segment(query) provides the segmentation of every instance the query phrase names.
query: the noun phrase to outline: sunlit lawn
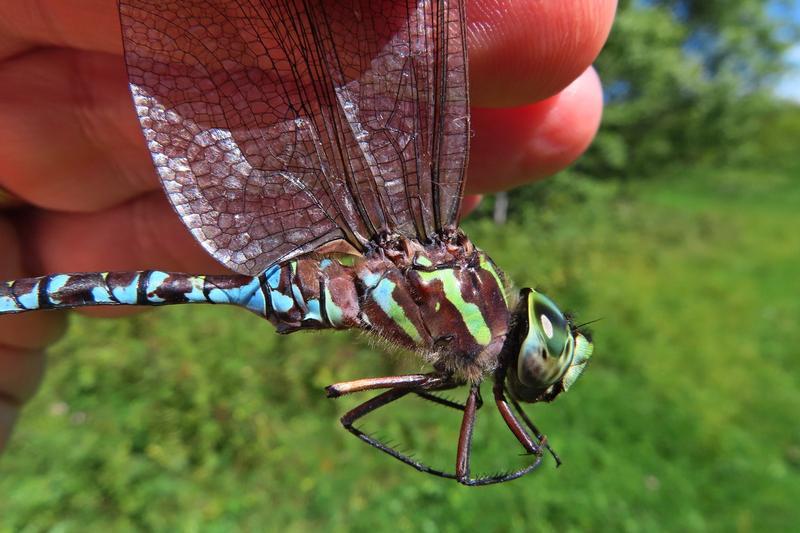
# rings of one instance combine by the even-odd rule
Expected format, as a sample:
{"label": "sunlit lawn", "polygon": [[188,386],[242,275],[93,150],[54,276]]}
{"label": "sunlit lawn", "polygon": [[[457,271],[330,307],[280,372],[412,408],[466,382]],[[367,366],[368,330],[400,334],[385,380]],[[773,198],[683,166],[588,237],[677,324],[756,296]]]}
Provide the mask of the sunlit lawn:
{"label": "sunlit lawn", "polygon": [[[478,219],[466,224],[469,232],[520,285],[544,287],[563,307],[579,311],[579,319],[595,320],[596,356],[581,382],[554,403],[530,410],[566,463],[557,471],[550,460],[535,474],[506,485],[476,489],[425,476],[360,443],[339,427],[338,417],[358,399],[325,400],[323,386],[336,381],[420,368],[348,332],[277,336],[267,323],[242,311],[217,307],[163,308],[132,319],[109,321],[75,319],[68,337],[52,350],[50,371],[39,395],[29,407],[0,466],[0,529],[80,531],[116,527],[174,529],[284,528],[296,532],[315,527],[354,531],[409,528],[422,531],[607,529],[631,531],[678,530],[766,531],[800,523],[800,349],[800,245],[800,183],[788,173],[696,170],[633,186],[557,181],[550,185],[543,201],[503,228]],[[366,421],[366,427],[396,441],[444,468],[453,464],[459,415],[413,399]],[[526,460],[489,401],[482,411],[475,442],[477,471],[504,469]]]}

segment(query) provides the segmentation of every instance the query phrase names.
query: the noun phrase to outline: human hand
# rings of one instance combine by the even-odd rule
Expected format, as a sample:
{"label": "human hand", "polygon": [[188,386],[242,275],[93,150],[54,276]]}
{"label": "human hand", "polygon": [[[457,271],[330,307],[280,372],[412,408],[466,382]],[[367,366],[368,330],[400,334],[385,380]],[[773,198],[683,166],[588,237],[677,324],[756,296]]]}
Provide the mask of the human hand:
{"label": "human hand", "polygon": [[[155,267],[162,269],[212,273],[225,271],[193,240],[167,202],[155,174],[136,119],[127,86],[116,3],[111,0],[41,0],[37,2],[10,2],[0,6],[0,185],[27,206],[0,215],[0,279],[10,279],[57,272],[128,270]],[[520,1],[506,4],[490,0],[468,1],[472,120],[473,131],[467,192],[471,194],[500,190],[549,175],[567,166],[588,146],[599,125],[603,97],[598,80],[590,66],[608,35],[616,4],[613,0]],[[34,393],[44,370],[43,349],[63,333],[65,316],[61,311],[2,317],[0,324],[0,450],[4,446],[21,405]],[[465,208],[475,204],[475,196],[465,199]]]}

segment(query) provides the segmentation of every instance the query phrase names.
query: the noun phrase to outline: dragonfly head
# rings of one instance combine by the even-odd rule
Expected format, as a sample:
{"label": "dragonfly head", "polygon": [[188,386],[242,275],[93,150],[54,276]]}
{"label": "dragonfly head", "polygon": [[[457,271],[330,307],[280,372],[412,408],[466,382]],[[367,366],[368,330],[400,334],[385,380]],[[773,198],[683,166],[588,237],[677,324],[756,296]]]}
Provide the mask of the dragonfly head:
{"label": "dragonfly head", "polygon": [[529,402],[550,401],[563,391],[568,390],[581,374],[592,354],[593,345],[587,334],[580,332],[548,297],[532,289],[522,289],[520,299],[515,315],[515,322],[510,333],[504,357],[505,363],[505,373],[511,394],[520,401]]}

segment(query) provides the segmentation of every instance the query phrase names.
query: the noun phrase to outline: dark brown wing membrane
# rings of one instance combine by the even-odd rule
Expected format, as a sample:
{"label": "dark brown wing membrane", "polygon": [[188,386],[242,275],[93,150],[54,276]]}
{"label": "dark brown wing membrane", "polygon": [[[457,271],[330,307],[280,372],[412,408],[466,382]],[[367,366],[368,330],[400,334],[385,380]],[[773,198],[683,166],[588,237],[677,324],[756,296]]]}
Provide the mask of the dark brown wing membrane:
{"label": "dark brown wing membrane", "polygon": [[122,0],[120,6],[128,73],[137,112],[156,167],[173,206],[199,242],[221,262],[239,273],[255,275],[271,264],[312,250],[325,243],[343,237],[358,249],[379,232],[395,232],[422,239],[438,229],[456,224],[469,136],[463,1],[184,0]]}

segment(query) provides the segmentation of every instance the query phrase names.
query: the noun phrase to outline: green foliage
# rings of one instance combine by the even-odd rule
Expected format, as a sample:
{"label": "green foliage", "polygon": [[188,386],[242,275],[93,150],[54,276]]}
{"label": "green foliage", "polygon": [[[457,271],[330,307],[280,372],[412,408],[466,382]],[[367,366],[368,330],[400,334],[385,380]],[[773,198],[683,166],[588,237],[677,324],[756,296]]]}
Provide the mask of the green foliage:
{"label": "green foliage", "polygon": [[[330,382],[420,368],[347,332],[277,336],[266,322],[239,310],[203,306],[161,309],[133,318],[108,322],[75,317],[69,335],[52,350],[49,373],[40,393],[26,410],[8,451],[0,461],[0,531],[250,530],[415,531],[513,530],[726,531],[785,530],[800,521],[796,503],[800,498],[800,377],[796,349],[800,342],[796,234],[800,221],[800,186],[787,172],[695,169],[634,185],[595,182],[564,176],[537,190],[539,202],[519,206],[513,222],[501,229],[484,220],[469,221],[467,230],[520,285],[540,286],[565,308],[580,310],[580,319],[604,318],[594,326],[597,347],[592,363],[576,387],[552,404],[529,409],[566,463],[557,471],[550,460],[534,475],[502,486],[473,489],[425,476],[360,443],[339,427],[337,418],[359,398],[324,399],[323,387]],[[365,422],[367,428],[400,442],[439,465],[453,464],[458,414],[413,399]],[[476,469],[482,472],[526,460],[489,402],[480,412],[476,440]]]}
{"label": "green foliage", "polygon": [[797,157],[798,145],[800,138],[800,105],[785,102],[781,106],[776,106],[760,118],[757,132],[751,145],[751,159],[756,162],[754,166],[767,166],[767,168],[793,171],[796,179],[800,179],[800,162]]}
{"label": "green foliage", "polygon": [[783,56],[797,29],[790,21],[768,16],[767,6],[779,4],[765,0],[748,0],[740,2],[677,0],[655,0],[648,2],[621,1],[617,19],[608,42],[596,64],[606,89],[607,105],[602,129],[597,140],[577,166],[582,173],[607,178],[640,178],[659,174],[669,165],[740,163],[752,156],[752,143],[758,132],[762,117],[775,106],[769,87],[786,67]]}

